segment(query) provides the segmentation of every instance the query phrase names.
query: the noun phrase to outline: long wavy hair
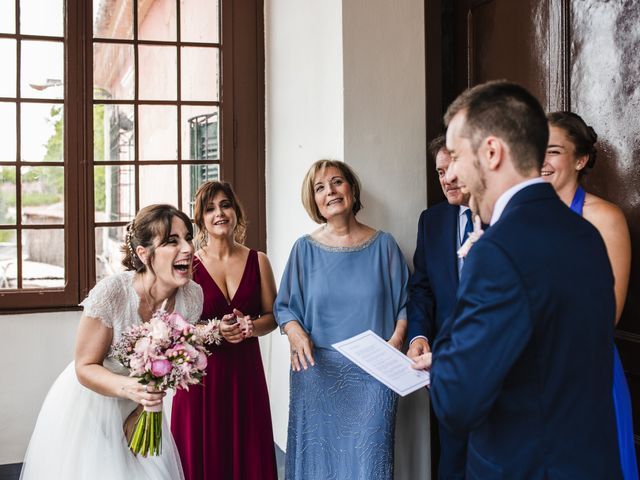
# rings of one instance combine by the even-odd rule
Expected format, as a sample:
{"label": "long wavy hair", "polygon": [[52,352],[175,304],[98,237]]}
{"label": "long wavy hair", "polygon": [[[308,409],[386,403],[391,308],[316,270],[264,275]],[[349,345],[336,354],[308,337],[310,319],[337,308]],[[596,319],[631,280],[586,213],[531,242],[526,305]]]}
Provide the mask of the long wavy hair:
{"label": "long wavy hair", "polygon": [[204,219],[204,215],[208,205],[219,192],[223,192],[231,203],[236,214],[237,222],[234,231],[234,240],[243,245],[246,238],[246,229],[247,225],[246,218],[243,208],[231,185],[227,182],[214,181],[210,181],[202,184],[196,193],[195,199],[194,220],[198,230],[196,237],[196,245],[198,249],[208,244],[208,235]]}

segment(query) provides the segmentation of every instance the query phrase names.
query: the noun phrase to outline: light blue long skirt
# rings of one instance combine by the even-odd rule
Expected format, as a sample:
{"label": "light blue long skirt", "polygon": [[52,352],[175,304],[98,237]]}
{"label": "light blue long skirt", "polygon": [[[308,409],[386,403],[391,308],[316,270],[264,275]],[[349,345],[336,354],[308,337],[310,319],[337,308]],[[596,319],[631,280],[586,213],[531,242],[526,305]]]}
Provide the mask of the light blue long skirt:
{"label": "light blue long skirt", "polygon": [[316,348],[314,352],[315,366],[305,371],[290,373],[290,408],[285,469],[285,480],[309,480],[313,479],[332,480],[393,480],[393,466],[394,432],[398,396],[393,392],[334,350]]}

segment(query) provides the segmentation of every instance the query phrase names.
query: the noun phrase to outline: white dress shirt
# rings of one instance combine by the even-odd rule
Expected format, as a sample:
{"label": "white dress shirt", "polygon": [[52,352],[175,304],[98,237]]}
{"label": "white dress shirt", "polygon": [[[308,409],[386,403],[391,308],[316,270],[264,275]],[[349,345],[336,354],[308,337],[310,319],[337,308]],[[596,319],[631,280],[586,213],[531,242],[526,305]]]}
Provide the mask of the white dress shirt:
{"label": "white dress shirt", "polygon": [[544,182],[541,176],[535,178],[526,180],[515,185],[504,192],[500,196],[497,200],[495,204],[490,223],[490,226],[494,224],[498,221],[510,199],[518,192],[528,186]]}
{"label": "white dress shirt", "polygon": [[457,240],[456,247],[456,254],[458,270],[458,274],[460,275],[464,259],[457,256],[457,252],[461,246],[467,222],[467,217],[465,213],[470,208],[467,206],[462,206],[462,204],[459,208],[458,225]]}

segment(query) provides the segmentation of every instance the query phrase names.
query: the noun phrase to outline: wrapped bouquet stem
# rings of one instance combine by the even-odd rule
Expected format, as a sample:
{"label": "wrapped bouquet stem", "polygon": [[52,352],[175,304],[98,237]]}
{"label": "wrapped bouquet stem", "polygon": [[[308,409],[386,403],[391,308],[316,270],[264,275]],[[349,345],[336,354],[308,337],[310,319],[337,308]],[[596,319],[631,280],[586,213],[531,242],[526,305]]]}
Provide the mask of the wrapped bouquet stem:
{"label": "wrapped bouquet stem", "polygon": [[157,456],[161,454],[162,450],[162,402],[158,405],[154,406],[145,406],[138,417],[129,441],[129,447],[132,452],[144,456]]}
{"label": "wrapped bouquet stem", "polygon": [[[149,321],[133,327],[125,332],[114,347],[114,354],[122,364],[130,370],[129,376],[138,378],[140,383],[154,386],[157,391],[163,392],[170,388],[188,389],[190,385],[198,384],[206,373],[207,357],[210,353],[205,346],[220,343],[219,320],[215,319],[196,325],[189,324],[178,312],[169,313],[164,310],[166,302],[155,312]],[[144,456],[156,456],[161,454],[162,446],[162,404],[154,406],[145,406],[135,424],[128,446],[132,452]]]}

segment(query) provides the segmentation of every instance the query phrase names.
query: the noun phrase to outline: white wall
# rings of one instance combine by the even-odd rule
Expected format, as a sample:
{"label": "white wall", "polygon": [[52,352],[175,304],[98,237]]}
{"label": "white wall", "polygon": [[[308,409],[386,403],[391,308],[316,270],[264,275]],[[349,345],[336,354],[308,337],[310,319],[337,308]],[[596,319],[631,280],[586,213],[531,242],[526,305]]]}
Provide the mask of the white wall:
{"label": "white wall", "polygon": [[[266,182],[267,240],[268,254],[278,283],[281,276],[292,245],[298,237],[314,229],[316,224],[311,221],[302,207],[300,196],[302,178],[311,164],[319,158],[343,159],[344,155],[343,140],[342,7],[340,0],[267,0],[265,4],[266,152]],[[288,366],[289,353],[287,340],[277,331],[261,342],[268,382],[276,442],[285,449],[289,394]]]}
{"label": "white wall", "polygon": [[[267,247],[278,282],[295,238],[316,228],[303,211],[300,199],[300,187],[305,171],[314,160],[327,157],[343,160],[353,166],[360,176],[364,187],[363,200],[365,207],[358,217],[364,222],[393,234],[409,261],[414,249],[418,215],[426,204],[426,181],[424,9],[422,0],[323,0],[266,0],[265,5],[266,51]],[[428,398],[423,390],[401,401],[396,440],[396,478],[429,479]],[[261,342],[270,391],[275,438],[281,448],[285,449],[288,409],[288,380],[289,358],[286,338],[275,333]]]}
{"label": "white wall", "polygon": [[0,464],[21,463],[39,411],[46,394],[53,382],[73,357],[75,334],[81,312],[52,313],[19,315],[0,315],[2,342],[0,350]]}
{"label": "white wall", "polygon": [[360,220],[393,233],[409,262],[413,255],[418,217],[426,205],[426,175],[424,9],[422,0],[344,0],[343,5],[343,32],[345,160],[358,172],[363,185],[363,202],[365,207],[359,215]]}
{"label": "white wall", "polygon": [[[344,0],[343,5],[343,45],[345,160],[359,173],[363,186],[363,210],[358,216],[364,222],[393,234],[410,265],[414,249],[419,215],[426,205],[426,148],[424,2],[420,0]],[[424,479],[430,477],[430,446],[428,394],[424,389],[400,400],[396,424],[395,479]]]}

